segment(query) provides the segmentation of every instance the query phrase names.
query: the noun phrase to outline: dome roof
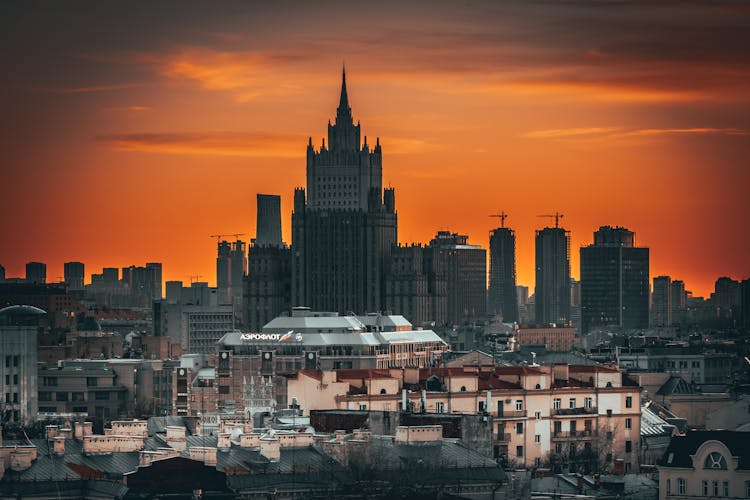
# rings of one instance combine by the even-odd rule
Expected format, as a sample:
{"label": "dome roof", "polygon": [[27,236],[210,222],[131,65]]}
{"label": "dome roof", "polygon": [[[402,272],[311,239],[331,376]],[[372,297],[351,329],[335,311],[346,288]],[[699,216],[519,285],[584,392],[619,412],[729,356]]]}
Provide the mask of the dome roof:
{"label": "dome roof", "polygon": [[26,305],[13,305],[0,309],[0,316],[37,316],[46,314],[46,311],[43,310],[34,306]]}

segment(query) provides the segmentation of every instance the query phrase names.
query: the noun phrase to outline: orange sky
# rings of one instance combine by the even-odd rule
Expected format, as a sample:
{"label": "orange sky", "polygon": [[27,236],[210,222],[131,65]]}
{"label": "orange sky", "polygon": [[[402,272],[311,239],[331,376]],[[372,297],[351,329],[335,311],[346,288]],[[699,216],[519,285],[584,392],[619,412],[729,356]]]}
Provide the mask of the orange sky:
{"label": "orange sky", "polygon": [[383,147],[384,183],[396,188],[400,242],[426,242],[440,228],[468,234],[471,242],[488,247],[488,232],[498,221],[487,216],[503,210],[511,215],[505,223],[516,230],[518,283],[533,286],[533,234],[550,221],[536,215],[560,211],[572,236],[572,272],[578,277],[578,248],[589,243],[599,225],[623,225],[636,232],[637,243],[651,248],[651,275],[668,274],[683,281],[697,295],[708,295],[717,277],[749,278],[750,86],[749,7],[731,2],[645,5],[641,2],[519,2],[475,2],[438,8],[433,2],[358,4],[335,2],[311,5],[220,2],[211,8],[190,2],[108,5],[2,5],[0,19],[9,43],[3,43],[2,115],[0,119],[1,229],[0,261],[10,277],[23,275],[25,262],[36,259],[48,264],[48,282],[61,275],[64,261],[81,260],[89,276],[104,267],[163,261],[165,279],[215,281],[215,233],[255,233],[255,193],[281,194],[285,241],[289,242],[292,189],[303,185],[307,136],[319,145],[337,105],[342,61],[346,62],[350,104],[371,145],[378,136]]}

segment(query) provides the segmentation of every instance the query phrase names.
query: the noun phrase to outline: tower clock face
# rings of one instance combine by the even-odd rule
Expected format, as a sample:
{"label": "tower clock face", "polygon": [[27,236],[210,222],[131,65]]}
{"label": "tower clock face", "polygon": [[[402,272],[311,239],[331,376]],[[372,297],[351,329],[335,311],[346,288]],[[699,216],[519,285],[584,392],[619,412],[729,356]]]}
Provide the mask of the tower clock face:
{"label": "tower clock face", "polygon": [[311,352],[307,354],[308,358],[308,359],[313,360],[314,358],[314,353]]}
{"label": "tower clock face", "polygon": [[271,358],[271,354],[269,352],[265,352],[267,353],[264,353],[264,359],[269,360]]}
{"label": "tower clock face", "polygon": [[185,375],[185,371],[186,370],[183,369],[179,370],[179,374],[180,376],[184,376]]}

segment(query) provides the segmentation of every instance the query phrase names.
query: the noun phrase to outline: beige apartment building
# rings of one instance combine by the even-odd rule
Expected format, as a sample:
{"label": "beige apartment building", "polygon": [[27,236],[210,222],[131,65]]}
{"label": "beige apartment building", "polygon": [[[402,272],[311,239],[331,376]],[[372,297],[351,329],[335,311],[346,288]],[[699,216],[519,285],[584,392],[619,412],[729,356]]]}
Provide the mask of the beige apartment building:
{"label": "beige apartment building", "polygon": [[306,415],[310,410],[337,409],[437,413],[484,414],[492,428],[494,455],[520,467],[542,466],[573,471],[591,471],[636,472],[638,465],[640,430],[640,388],[614,366],[555,365],[494,367],[426,368],[339,370],[303,370],[287,376],[287,404],[299,406]]}

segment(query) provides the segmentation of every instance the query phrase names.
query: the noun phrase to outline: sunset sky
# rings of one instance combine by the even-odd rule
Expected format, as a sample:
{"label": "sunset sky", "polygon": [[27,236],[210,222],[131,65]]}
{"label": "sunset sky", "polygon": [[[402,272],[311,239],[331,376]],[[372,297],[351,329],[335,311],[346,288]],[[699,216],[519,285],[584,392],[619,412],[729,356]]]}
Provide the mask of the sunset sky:
{"label": "sunset sky", "polygon": [[507,225],[516,230],[518,283],[534,287],[534,231],[551,223],[537,215],[564,212],[563,226],[571,231],[572,274],[579,276],[579,246],[590,244],[599,225],[623,225],[636,232],[637,244],[651,248],[651,274],[683,279],[694,294],[708,296],[717,277],[750,278],[750,3],[737,1],[692,2],[615,0],[466,2],[400,1],[334,2],[3,2],[0,6],[0,104],[0,261],[10,277],[23,276],[26,261],[46,261],[48,281],[57,281],[67,260],[84,261],[88,278],[103,267],[164,262],[164,279],[190,281],[189,274],[215,283],[216,233],[255,233],[256,193],[281,194],[284,240],[289,242],[293,188],[305,183],[305,151],[308,135],[318,147],[338,103],[342,63],[346,64],[351,109],[371,145],[378,136],[383,148],[383,181],[396,189],[400,243],[426,242],[441,229],[468,234],[470,242],[488,247],[488,231],[500,223],[487,215],[507,211]]}

